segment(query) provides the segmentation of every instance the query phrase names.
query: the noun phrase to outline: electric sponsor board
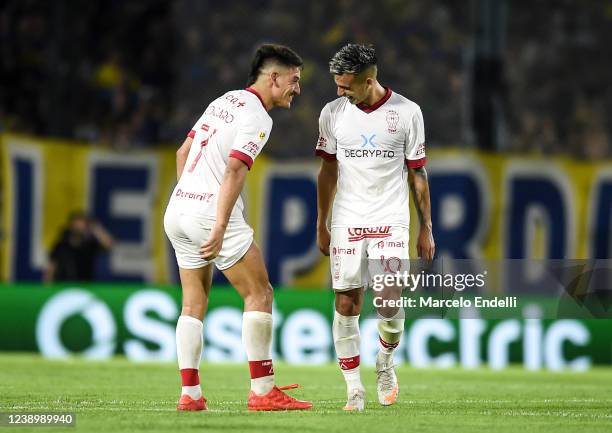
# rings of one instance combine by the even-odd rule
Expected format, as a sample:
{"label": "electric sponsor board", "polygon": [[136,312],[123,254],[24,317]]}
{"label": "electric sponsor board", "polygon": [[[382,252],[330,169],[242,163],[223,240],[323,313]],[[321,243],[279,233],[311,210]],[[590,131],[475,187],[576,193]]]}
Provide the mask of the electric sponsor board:
{"label": "electric sponsor board", "polygon": [[[146,287],[135,285],[56,286],[20,285],[0,285],[0,326],[7,331],[0,334],[0,351],[36,351],[47,357],[81,356],[93,359],[105,359],[121,354],[134,361],[175,361],[175,325],[180,312],[180,290],[176,287]],[[461,319],[407,319],[405,332],[395,356],[397,364],[408,363],[415,367],[450,367],[503,369],[511,364],[520,364],[527,369],[584,371],[595,365],[610,365],[612,361],[612,320],[510,318],[497,320],[473,318]],[[333,314],[333,294],[329,291],[312,291],[286,289],[275,292],[273,357],[294,364],[317,364],[335,361],[331,328]],[[241,341],[242,300],[230,287],[217,287],[211,291],[210,307],[205,319],[203,359],[208,362],[244,362],[246,358]],[[374,365],[378,344],[377,321],[374,316],[364,316],[361,321],[361,360],[366,365]],[[540,308],[535,302],[529,308]]]}

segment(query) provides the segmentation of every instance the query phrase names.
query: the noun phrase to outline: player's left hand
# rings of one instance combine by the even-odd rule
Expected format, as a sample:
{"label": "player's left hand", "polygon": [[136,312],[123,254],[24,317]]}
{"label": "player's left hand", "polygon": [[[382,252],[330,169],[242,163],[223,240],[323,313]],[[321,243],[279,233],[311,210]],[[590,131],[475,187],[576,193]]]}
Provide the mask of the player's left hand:
{"label": "player's left hand", "polygon": [[200,250],[200,256],[205,260],[212,260],[217,257],[222,247],[225,230],[218,228],[214,226],[210,233],[208,239],[201,245]]}
{"label": "player's left hand", "polygon": [[326,225],[317,228],[317,244],[321,252],[326,256],[330,255],[329,247],[331,239],[331,235]]}
{"label": "player's left hand", "polygon": [[423,225],[420,230],[417,242],[417,252],[419,257],[429,262],[432,261],[435,254],[435,244],[431,228]]}

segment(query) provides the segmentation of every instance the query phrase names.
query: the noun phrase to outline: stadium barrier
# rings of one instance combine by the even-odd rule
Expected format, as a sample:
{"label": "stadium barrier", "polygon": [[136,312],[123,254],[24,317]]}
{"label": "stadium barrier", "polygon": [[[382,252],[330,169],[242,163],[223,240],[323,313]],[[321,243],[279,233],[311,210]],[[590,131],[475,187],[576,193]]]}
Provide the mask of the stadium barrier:
{"label": "stadium barrier", "polygon": [[[51,358],[76,355],[94,359],[104,359],[123,354],[132,361],[175,361],[175,324],[180,312],[180,290],[176,287],[144,287],[140,285],[89,285],[47,286],[19,284],[15,285],[0,285],[0,326],[5,332],[0,333],[0,352],[17,351],[36,352]],[[406,319],[406,332],[394,357],[397,363],[407,363],[416,367],[450,367],[502,369],[512,364],[519,364],[530,370],[561,370],[584,371],[595,365],[610,365],[612,361],[612,320],[556,319],[439,319]],[[292,364],[320,364],[334,361],[334,355],[331,327],[333,315],[333,293],[329,291],[309,291],[288,289],[276,291],[274,309],[274,357]],[[205,320],[204,360],[208,362],[243,362],[246,358],[241,342],[242,303],[235,291],[225,287],[214,287],[211,293],[209,311]],[[361,328],[362,359],[364,364],[373,366],[378,346],[377,320],[362,317]]]}
{"label": "stadium barrier", "polygon": [[[0,158],[3,205],[0,217],[4,236],[0,240],[0,281],[39,281],[49,252],[71,210],[86,209],[111,230],[118,246],[98,263],[97,278],[103,281],[154,282],[158,284],[173,284],[179,280],[173,252],[162,230],[163,210],[175,183],[175,152],[173,148],[142,150],[125,153],[87,145],[22,136],[2,134]],[[438,254],[456,258],[612,258],[612,162],[588,163],[560,157],[496,155],[461,149],[428,152],[433,225]],[[327,288],[330,280],[328,259],[321,256],[316,246],[316,179],[319,163],[317,158],[299,163],[275,163],[261,156],[247,178],[246,203],[248,218],[264,254],[272,283],[278,286]],[[223,279],[216,273],[215,283],[222,283]],[[410,230],[414,240],[417,223]]]}

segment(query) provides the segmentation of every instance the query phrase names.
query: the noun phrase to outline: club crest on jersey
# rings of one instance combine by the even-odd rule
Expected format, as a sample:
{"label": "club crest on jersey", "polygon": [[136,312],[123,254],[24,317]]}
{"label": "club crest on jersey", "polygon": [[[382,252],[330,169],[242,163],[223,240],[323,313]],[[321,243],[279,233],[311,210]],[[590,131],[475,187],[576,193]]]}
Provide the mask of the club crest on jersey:
{"label": "club crest on jersey", "polygon": [[266,133],[262,131],[262,132],[259,133],[259,139],[262,140],[266,137]]}
{"label": "club crest on jersey", "polygon": [[388,110],[386,115],[386,119],[388,127],[388,132],[394,135],[397,131],[397,127],[399,120],[399,115],[396,111],[392,110]]}
{"label": "club crest on jersey", "polygon": [[368,238],[373,239],[377,239],[386,238],[392,236],[391,230],[391,226],[382,226],[378,227],[354,228],[348,228],[348,238],[349,242],[353,242],[361,240]]}

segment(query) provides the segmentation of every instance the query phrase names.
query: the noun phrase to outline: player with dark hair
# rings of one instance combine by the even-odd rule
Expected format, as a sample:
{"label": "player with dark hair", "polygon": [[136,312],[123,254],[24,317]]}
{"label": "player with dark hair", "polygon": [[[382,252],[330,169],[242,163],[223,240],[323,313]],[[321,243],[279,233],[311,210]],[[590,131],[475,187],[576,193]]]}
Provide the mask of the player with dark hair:
{"label": "player with dark hair", "polygon": [[270,44],[264,44],[257,50],[252,61],[250,70],[247,81],[247,87],[252,86],[256,82],[262,71],[270,62],[275,62],[280,65],[288,68],[297,66],[301,68],[303,61],[295,52],[288,47],[280,45]]}
{"label": "player with dark hair", "polygon": [[[385,263],[401,263],[409,258],[409,185],[415,198],[420,222],[417,250],[420,257],[431,261],[435,251],[432,229],[428,180],[425,165],[424,125],[421,110],[417,104],[381,85],[377,79],[376,52],[372,46],[348,44],[334,55],[329,65],[335,81],[339,98],[325,105],[319,119],[319,137],[315,152],[322,158],[318,182],[318,205],[317,240],[320,250],[331,259],[332,284],[335,292],[335,311],[333,323],[333,337],[340,367],[347,383],[348,399],[345,410],[363,410],[365,405],[365,390],[361,382],[359,367],[360,361],[359,351],[360,339],[358,322],[363,302],[364,280],[362,267],[366,258]],[[376,362],[378,399],[383,406],[396,403],[399,387],[393,364],[393,352],[399,344],[404,327],[403,310],[392,309],[379,314],[378,325],[380,344]],[[327,224],[332,199],[333,207],[330,233]],[[396,297],[402,288],[394,288]]]}
{"label": "player with dark hair", "polygon": [[253,241],[253,231],[243,217],[244,203],[240,196],[247,173],[269,137],[272,125],[268,111],[275,107],[289,108],[294,96],[299,95],[302,59],[288,47],[266,43],[257,49],[248,78],[249,86],[245,89],[229,91],[210,103],[177,152],[177,184],[167,207],[164,219],[165,230],[174,248],[179,268],[182,290],[182,311],[177,323],[176,334],[178,360],[183,386],[177,410],[207,410],[206,402],[201,393],[199,370],[203,341],[203,319],[207,307],[212,278],[212,262],[222,272],[244,300],[244,312],[242,324],[242,338],[249,364],[251,376],[251,389],[248,399],[248,410],[285,410],[310,409],[311,403],[294,399],[275,386],[271,357],[273,292],[260,250]]}

